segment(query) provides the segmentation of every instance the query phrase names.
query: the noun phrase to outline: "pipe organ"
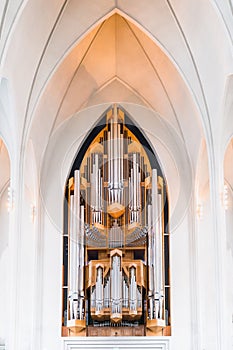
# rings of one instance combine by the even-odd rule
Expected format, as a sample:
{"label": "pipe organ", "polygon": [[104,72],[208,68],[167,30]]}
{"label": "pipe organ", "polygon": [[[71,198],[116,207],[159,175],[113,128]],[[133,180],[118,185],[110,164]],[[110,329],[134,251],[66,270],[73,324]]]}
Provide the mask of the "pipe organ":
{"label": "pipe organ", "polygon": [[135,328],[141,329],[141,335],[152,334],[160,334],[168,325],[167,315],[169,306],[166,300],[165,285],[164,230],[165,226],[164,204],[165,200],[165,187],[163,177],[152,164],[146,148],[140,141],[140,137],[134,133],[135,127],[131,128],[126,122],[125,114],[121,108],[115,105],[105,114],[102,128],[89,144],[79,166],[73,173],[68,182],[68,222],[67,297],[64,302],[67,317],[66,324],[67,329],[74,335],[93,335],[93,329],[101,329],[100,335],[109,335],[116,328],[119,335],[132,335],[131,330]]}

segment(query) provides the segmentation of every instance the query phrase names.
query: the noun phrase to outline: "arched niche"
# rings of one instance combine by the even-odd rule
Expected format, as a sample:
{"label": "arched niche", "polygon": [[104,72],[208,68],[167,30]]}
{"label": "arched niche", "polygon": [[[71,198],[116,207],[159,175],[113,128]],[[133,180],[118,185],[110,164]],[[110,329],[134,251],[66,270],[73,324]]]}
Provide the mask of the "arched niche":
{"label": "arched niche", "polygon": [[82,141],[74,161],[66,184],[64,205],[63,288],[63,321],[62,334],[72,336],[112,336],[117,327],[116,334],[120,336],[144,335],[170,335],[170,304],[169,255],[169,210],[166,180],[153,147],[140,127],[120,105],[114,104],[108,108]]}
{"label": "arched niche", "polygon": [[[78,150],[83,140],[90,130],[90,126],[95,125],[100,116],[109,108],[110,104],[101,104],[81,111],[64,122],[52,135],[49,142],[45,153],[40,175],[40,199],[42,204],[40,218],[42,227],[41,236],[43,240],[43,264],[48,264],[49,268],[44,270],[43,278],[45,282],[43,290],[53,286],[54,290],[61,290],[61,283],[62,269],[59,276],[58,272],[61,267],[62,257],[63,210],[64,190],[69,172]],[[185,216],[190,198],[190,190],[192,186],[192,174],[188,156],[185,151],[185,147],[180,137],[176,134],[171,126],[162,121],[160,117],[150,109],[137,105],[123,103],[121,105],[125,110],[141,128],[151,144],[156,150],[167,181],[170,208],[170,232],[175,232],[177,227],[181,223]],[[42,306],[44,311],[42,320],[44,327],[44,338],[47,344],[53,344],[53,337],[58,333],[57,324],[57,320],[60,320],[62,316],[62,293],[56,293],[53,297],[53,313],[49,312],[51,309],[51,299],[46,293],[38,306],[39,310]],[[178,307],[172,313],[179,315]],[[44,233],[49,231],[49,235]],[[175,292],[178,296],[179,291]],[[51,255],[51,246],[53,252]],[[188,236],[186,231],[185,236]]]}

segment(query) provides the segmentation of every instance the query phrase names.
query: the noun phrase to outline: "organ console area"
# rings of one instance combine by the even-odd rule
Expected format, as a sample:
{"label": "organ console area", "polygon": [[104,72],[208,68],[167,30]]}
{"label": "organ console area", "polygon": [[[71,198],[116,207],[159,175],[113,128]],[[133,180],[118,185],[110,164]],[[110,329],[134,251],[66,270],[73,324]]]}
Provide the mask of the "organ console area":
{"label": "organ console area", "polygon": [[105,114],[98,125],[85,141],[67,183],[65,213],[63,279],[63,321],[62,334],[69,336],[85,336],[170,335],[169,282],[169,260],[168,210],[165,181],[158,163],[149,143],[145,142],[145,137],[119,106],[113,105]]}

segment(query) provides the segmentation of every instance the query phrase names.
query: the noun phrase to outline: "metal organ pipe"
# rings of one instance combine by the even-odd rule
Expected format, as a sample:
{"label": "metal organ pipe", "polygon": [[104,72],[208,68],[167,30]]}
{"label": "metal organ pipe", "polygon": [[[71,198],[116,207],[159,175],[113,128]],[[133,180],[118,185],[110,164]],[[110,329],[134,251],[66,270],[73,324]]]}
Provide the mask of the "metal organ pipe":
{"label": "metal organ pipe", "polygon": [[[108,145],[107,149],[108,159],[108,173],[109,189],[111,186],[111,175],[112,177],[111,172],[111,133],[109,130],[108,132],[107,145]],[[111,198],[109,198],[109,202],[111,203]],[[109,192],[109,196],[110,194],[112,192]]]}
{"label": "metal organ pipe", "polygon": [[73,223],[74,209],[74,197],[72,194],[70,197],[70,210],[69,219],[70,217],[69,224],[69,233],[70,237],[69,244],[70,255],[69,256],[69,267],[70,265],[69,272],[69,297],[70,301],[69,305],[70,319],[74,319],[74,303],[73,299],[75,290],[75,279],[77,274],[76,273],[76,265],[75,256],[76,244],[74,241]]}
{"label": "metal organ pipe", "polygon": [[153,255],[153,243],[152,224],[152,205],[148,205],[148,210],[147,208],[148,216],[148,267],[149,271],[148,275],[148,286],[149,310],[149,318],[152,319],[153,317],[153,301],[154,281],[154,274]]}
{"label": "metal organ pipe", "polygon": [[100,157],[98,153],[94,153],[92,158],[93,166],[93,170],[91,174],[90,173],[91,191],[91,197],[92,217],[92,224],[97,223],[102,223],[102,199],[103,183],[103,179],[101,176],[101,170],[99,169],[100,163]]}
{"label": "metal organ pipe", "polygon": [[123,163],[124,153],[123,144],[124,142],[123,135],[121,132],[121,124],[118,120],[117,112],[117,108],[115,108],[113,118],[112,116],[108,122],[109,128],[107,139],[108,145],[107,150],[109,162],[108,171],[109,202],[110,205],[115,202],[122,203],[123,195],[122,197],[123,181]]}
{"label": "metal organ pipe", "polygon": [[111,304],[112,310],[112,314],[120,314],[121,312],[121,303],[122,295],[121,291],[122,279],[120,268],[120,257],[116,255],[112,257],[112,261],[111,280],[111,300],[112,306]]}
{"label": "metal organ pipe", "polygon": [[157,263],[158,257],[157,236],[157,221],[158,217],[157,210],[158,201],[157,188],[157,170],[153,168],[152,173],[152,230],[153,250],[153,257],[154,281],[154,292],[153,290],[154,298],[154,310],[153,308],[154,317],[152,318],[158,318],[158,302],[159,298],[158,287],[158,269]]}
{"label": "metal organ pipe", "polygon": [[113,175],[114,181],[113,180],[114,196],[114,201],[117,201],[115,189],[116,190],[118,186],[118,177],[117,160],[117,153],[118,149],[117,144],[117,117],[115,109],[114,109],[113,134],[113,155],[114,171]]}
{"label": "metal organ pipe", "polygon": [[[114,138],[113,131],[113,120],[111,117],[110,130],[110,158],[111,170],[110,185],[110,189],[112,189],[114,188],[114,171],[113,156],[114,158],[113,151],[113,146],[114,148],[113,141],[113,136]],[[113,190],[111,192],[112,196],[111,197],[111,203],[115,202],[114,201],[113,194]]]}
{"label": "metal organ pipe", "polygon": [[84,287],[84,207],[82,204],[81,209],[81,216],[80,238],[80,246],[79,263],[79,273],[80,277],[79,282],[79,289],[80,293],[83,291]]}
{"label": "metal organ pipe", "polygon": [[142,294],[137,287],[137,307],[140,308],[142,307]]}
{"label": "metal organ pipe", "polygon": [[[124,146],[123,142],[124,144],[123,134],[120,134],[120,173],[121,187],[122,191],[123,189],[123,180],[124,182],[123,173],[124,156]],[[123,193],[121,190],[121,204],[123,201]]]}
{"label": "metal organ pipe", "polygon": [[70,319],[77,319],[80,313],[79,304],[79,294],[78,292],[79,288],[79,282],[81,277],[82,279],[82,274],[80,274],[79,266],[81,249],[80,248],[80,187],[80,174],[79,170],[75,170],[74,175],[74,195],[70,196],[70,242],[69,241],[70,247],[70,258],[69,262],[70,266],[69,283],[69,288],[70,310]]}
{"label": "metal organ pipe", "polygon": [[75,170],[74,175],[74,207],[73,224],[74,234],[73,238],[75,246],[75,255],[74,259],[75,259],[76,272],[75,287],[75,291],[77,291],[78,285],[79,273],[78,269],[79,263],[79,253],[80,255],[79,246],[79,240],[80,220],[80,174],[79,170]]}
{"label": "metal organ pipe", "polygon": [[75,282],[76,274],[75,255],[75,249],[76,249],[74,240],[73,225],[73,218],[74,212],[73,214],[74,206],[74,197],[72,194],[70,197],[70,205],[69,224],[69,234],[70,238],[69,245],[70,252],[69,257],[69,267],[70,265],[69,274],[69,285],[70,293],[75,290]]}
{"label": "metal organ pipe", "polygon": [[103,306],[104,287],[103,284],[103,269],[100,267],[98,267],[97,270],[96,288],[96,313],[97,315],[101,313]]}
{"label": "metal organ pipe", "polygon": [[164,317],[163,316],[164,302],[164,284],[163,265],[163,230],[162,219],[163,203],[163,199],[161,194],[158,195],[159,199],[159,207],[158,205],[159,215],[158,229],[159,235],[159,250],[160,254],[159,257],[160,261],[159,268],[159,279],[160,297],[159,317],[160,318]]}
{"label": "metal organ pipe", "polygon": [[130,312],[133,313],[137,313],[137,292],[136,275],[136,270],[134,267],[130,269],[130,277],[129,294],[129,304]]}
{"label": "metal organ pipe", "polygon": [[[164,284],[163,279],[163,263],[162,265],[163,256],[162,249],[163,251],[162,238],[162,219],[161,215],[162,205],[162,196],[158,194],[157,179],[157,170],[153,168],[152,173],[152,200],[151,211],[148,204],[148,225],[149,229],[148,234],[148,250],[149,280],[149,293],[152,295],[149,295],[149,305],[150,311],[149,315],[150,319],[157,319],[163,317],[163,288]],[[150,220],[151,222],[151,234],[150,231]],[[150,210],[152,215],[150,217]],[[151,299],[153,294],[153,300]]]}
{"label": "metal organ pipe", "polygon": [[126,282],[125,285],[125,306],[128,307],[129,299],[129,288]]}
{"label": "metal organ pipe", "polygon": [[108,308],[109,307],[110,295],[110,282],[109,277],[106,281],[106,283],[104,287],[104,307]]}
{"label": "metal organ pipe", "polygon": [[136,153],[132,153],[132,166],[130,170],[129,185],[129,191],[130,217],[130,221],[131,223],[136,222],[140,223],[140,217],[141,197],[141,176],[140,167],[138,163],[138,158]]}

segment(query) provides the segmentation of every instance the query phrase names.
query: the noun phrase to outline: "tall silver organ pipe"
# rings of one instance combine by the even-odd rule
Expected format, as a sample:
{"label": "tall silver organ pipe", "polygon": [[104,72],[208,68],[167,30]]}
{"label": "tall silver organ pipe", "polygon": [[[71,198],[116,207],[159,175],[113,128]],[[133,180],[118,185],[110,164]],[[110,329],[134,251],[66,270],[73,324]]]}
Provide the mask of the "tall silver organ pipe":
{"label": "tall silver organ pipe", "polygon": [[110,302],[110,281],[109,277],[108,277],[104,286],[104,306],[105,308],[109,308]]}
{"label": "tall silver organ pipe", "polygon": [[101,176],[101,172],[99,168],[100,166],[100,158],[99,160],[100,155],[98,153],[94,153],[94,156],[92,160],[93,171],[90,175],[91,191],[91,197],[90,202],[91,200],[92,214],[92,223],[101,223],[102,221],[102,195],[103,183],[103,179]]}
{"label": "tall silver organ pipe", "polygon": [[80,239],[79,258],[79,277],[80,275],[79,284],[79,318],[80,320],[84,319],[84,243],[85,245],[84,236],[84,207],[82,204],[81,206],[80,229]]}
{"label": "tall silver organ pipe", "polygon": [[77,292],[78,290],[78,283],[79,283],[78,279],[80,278],[79,273],[79,261],[80,257],[79,256],[80,252],[79,250],[80,246],[79,243],[79,239],[80,231],[79,233],[80,227],[80,172],[79,170],[75,170],[74,175],[74,212],[72,216],[73,216],[73,228],[74,232],[73,239],[75,246],[75,258],[74,256],[76,269],[77,269],[76,276],[74,283],[74,291]]}
{"label": "tall silver organ pipe", "polygon": [[70,265],[69,274],[69,283],[70,293],[75,290],[77,275],[76,253],[76,248],[77,246],[75,241],[74,240],[74,230],[73,226],[74,218],[73,220],[74,212],[74,197],[72,194],[70,197],[70,212],[69,231],[70,235],[69,248],[70,253],[69,256],[69,267]]}
{"label": "tall silver organ pipe", "polygon": [[122,314],[122,287],[121,289],[122,281],[122,277],[120,256],[116,255],[115,254],[112,258],[111,282],[111,303],[112,313],[111,317],[114,319],[118,318],[121,319],[122,317],[121,312]]}
{"label": "tall silver organ pipe", "polygon": [[97,315],[100,314],[103,308],[103,301],[104,293],[103,276],[103,271],[102,267],[98,267],[97,270],[96,288],[96,313]]}
{"label": "tall silver organ pipe", "polygon": [[163,313],[164,305],[164,291],[163,257],[162,224],[162,220],[161,216],[162,210],[162,196],[158,193],[158,189],[157,185],[158,181],[157,174],[157,170],[153,168],[152,173],[152,204],[148,206],[148,258],[149,280],[149,291],[148,295],[149,303],[149,319],[160,319],[164,317]]}
{"label": "tall silver organ pipe", "polygon": [[69,285],[70,311],[70,319],[74,319],[76,314],[77,314],[77,309],[75,304],[74,299],[77,299],[77,296],[75,294],[75,290],[77,277],[77,273],[76,252],[76,248],[77,246],[75,241],[74,240],[74,230],[73,226],[74,220],[73,218],[74,214],[74,197],[72,194],[70,197],[70,216],[69,229],[70,235],[69,248],[70,252],[69,259],[69,263],[70,267],[69,272]]}
{"label": "tall silver organ pipe", "polygon": [[126,278],[123,278],[122,293],[123,294],[122,305],[123,307],[128,308],[129,298],[129,288],[127,283],[125,279]]}
{"label": "tall silver organ pipe", "polygon": [[74,174],[74,195],[70,195],[70,237],[69,244],[70,256],[69,263],[70,267],[69,280],[69,296],[70,320],[75,320],[80,319],[81,321],[84,317],[84,206],[80,204],[80,173],[77,169]]}
{"label": "tall silver organ pipe", "polygon": [[130,208],[130,212],[131,210],[130,217],[130,223],[136,222],[140,223],[140,218],[141,198],[141,185],[140,187],[141,180],[141,176],[140,167],[137,160],[137,154],[133,152],[132,157],[132,166],[129,179],[129,188]]}
{"label": "tall silver organ pipe", "polygon": [[123,150],[123,135],[121,132],[121,127],[118,121],[117,110],[115,110],[113,115],[110,119],[109,123],[110,129],[108,132],[108,138],[107,142],[108,156],[109,161],[108,164],[108,177],[109,199],[110,204],[118,202],[118,203],[122,204],[123,197],[122,193],[123,187],[123,161],[124,157]]}
{"label": "tall silver organ pipe", "polygon": [[136,314],[137,312],[137,290],[136,275],[136,271],[135,267],[131,267],[130,270],[130,277],[129,294],[129,303],[130,313]]}
{"label": "tall silver organ pipe", "polygon": [[153,319],[153,301],[154,281],[154,274],[153,255],[153,242],[154,240],[152,228],[152,206],[148,205],[148,253],[148,277],[149,275],[148,282],[148,292],[149,306],[148,315],[150,319]]}

